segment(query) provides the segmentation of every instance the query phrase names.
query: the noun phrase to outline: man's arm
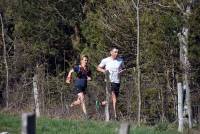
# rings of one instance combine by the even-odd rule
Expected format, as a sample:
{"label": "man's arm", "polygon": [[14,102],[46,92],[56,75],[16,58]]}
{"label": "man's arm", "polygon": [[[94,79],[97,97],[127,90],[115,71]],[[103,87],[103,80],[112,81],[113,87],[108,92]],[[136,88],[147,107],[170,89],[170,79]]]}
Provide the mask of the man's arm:
{"label": "man's arm", "polygon": [[97,71],[104,73],[106,72],[106,71],[105,67],[98,66],[97,69]]}
{"label": "man's arm", "polygon": [[105,65],[106,67],[106,62],[104,58],[99,65],[97,67],[97,71],[104,73],[106,72]]}
{"label": "man's arm", "polygon": [[124,60],[121,65],[121,70],[120,68],[119,74],[124,73],[122,72],[126,71],[125,65],[124,62]]}

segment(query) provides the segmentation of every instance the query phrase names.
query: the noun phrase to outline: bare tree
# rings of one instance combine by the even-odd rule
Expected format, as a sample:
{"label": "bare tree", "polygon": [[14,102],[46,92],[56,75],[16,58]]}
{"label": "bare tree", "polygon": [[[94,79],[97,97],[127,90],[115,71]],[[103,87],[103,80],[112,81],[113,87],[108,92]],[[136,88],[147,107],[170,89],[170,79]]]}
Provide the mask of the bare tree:
{"label": "bare tree", "polygon": [[3,54],[4,62],[6,70],[6,89],[5,90],[6,94],[5,92],[6,96],[5,94],[6,98],[6,106],[8,109],[9,101],[9,94],[8,83],[8,79],[9,75],[8,68],[7,58],[6,53],[7,55],[6,46],[4,34],[4,26],[2,14],[0,13],[1,27],[2,31],[2,35],[3,49]]}
{"label": "bare tree", "polygon": [[138,97],[138,113],[137,117],[138,121],[138,125],[140,125],[141,115],[141,75],[140,60],[140,20],[139,22],[140,18],[139,13],[140,9],[139,4],[140,4],[140,0],[137,0],[136,2],[133,0],[132,1],[133,5],[136,11],[137,27],[137,56],[136,60],[137,68],[137,81]]}
{"label": "bare tree", "polygon": [[190,94],[189,79],[188,80],[189,75],[189,71],[190,65],[188,57],[188,44],[189,28],[187,24],[189,22],[189,18],[191,14],[191,7],[194,1],[195,0],[188,0],[184,6],[184,3],[179,2],[175,0],[173,1],[180,10],[183,15],[183,18],[185,22],[185,24],[182,28],[182,30],[178,35],[180,46],[180,60],[183,70],[183,86],[186,91],[186,100],[187,110],[188,116],[189,128],[192,128],[192,117],[191,102],[190,98],[191,98]]}

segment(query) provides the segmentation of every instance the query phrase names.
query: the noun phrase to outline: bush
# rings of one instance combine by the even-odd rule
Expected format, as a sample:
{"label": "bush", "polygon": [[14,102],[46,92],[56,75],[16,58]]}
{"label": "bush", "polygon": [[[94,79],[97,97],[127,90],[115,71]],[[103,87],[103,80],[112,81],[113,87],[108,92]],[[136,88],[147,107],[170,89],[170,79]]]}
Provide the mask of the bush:
{"label": "bush", "polygon": [[159,123],[155,126],[155,130],[158,131],[166,131],[168,129],[169,123],[165,122],[161,122]]}

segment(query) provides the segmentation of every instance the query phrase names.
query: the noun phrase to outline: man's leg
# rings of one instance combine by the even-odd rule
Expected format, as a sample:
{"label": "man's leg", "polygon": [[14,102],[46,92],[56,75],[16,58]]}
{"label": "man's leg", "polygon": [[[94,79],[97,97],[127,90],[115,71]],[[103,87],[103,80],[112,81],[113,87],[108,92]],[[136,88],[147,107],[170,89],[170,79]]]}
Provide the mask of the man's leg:
{"label": "man's leg", "polygon": [[115,119],[117,119],[117,115],[116,108],[117,98],[119,94],[119,92],[120,84],[118,83],[111,83],[111,92],[112,90],[111,94],[113,106],[113,110]]}
{"label": "man's leg", "polygon": [[101,102],[101,105],[104,106],[108,103],[105,99],[104,101]]}
{"label": "man's leg", "polygon": [[111,98],[112,96],[113,109],[114,113],[114,117],[117,118],[116,109],[116,104],[117,100],[116,95],[114,91],[112,91],[112,95]]}

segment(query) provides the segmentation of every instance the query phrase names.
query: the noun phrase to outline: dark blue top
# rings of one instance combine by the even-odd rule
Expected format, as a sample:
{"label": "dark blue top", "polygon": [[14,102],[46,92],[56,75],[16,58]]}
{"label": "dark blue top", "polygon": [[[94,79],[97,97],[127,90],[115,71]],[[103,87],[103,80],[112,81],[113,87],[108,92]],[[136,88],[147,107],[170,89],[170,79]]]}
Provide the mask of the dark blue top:
{"label": "dark blue top", "polygon": [[76,77],[77,76],[75,80],[75,87],[80,88],[86,88],[87,86],[87,78],[88,76],[91,77],[91,71],[89,69],[85,69],[79,65],[78,65],[73,68],[75,73],[76,73]]}

